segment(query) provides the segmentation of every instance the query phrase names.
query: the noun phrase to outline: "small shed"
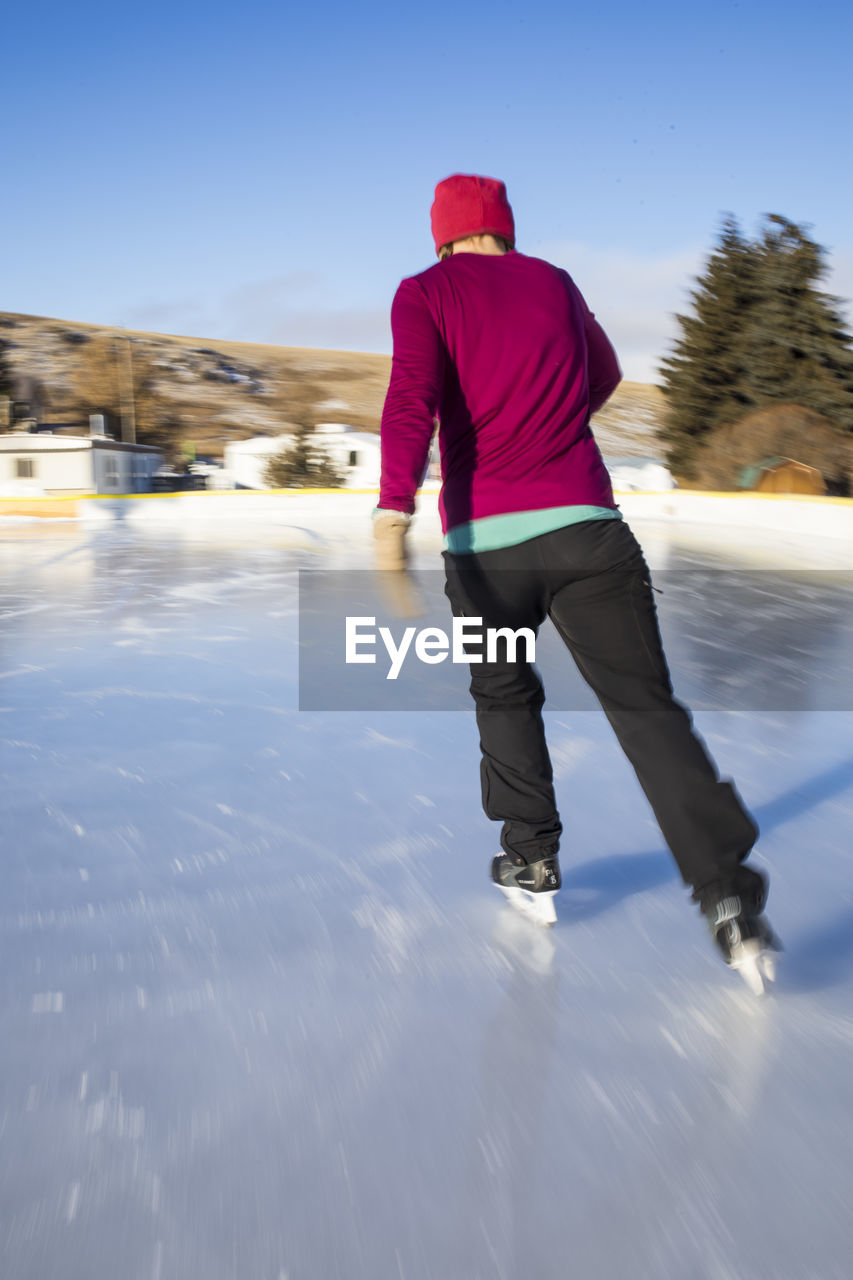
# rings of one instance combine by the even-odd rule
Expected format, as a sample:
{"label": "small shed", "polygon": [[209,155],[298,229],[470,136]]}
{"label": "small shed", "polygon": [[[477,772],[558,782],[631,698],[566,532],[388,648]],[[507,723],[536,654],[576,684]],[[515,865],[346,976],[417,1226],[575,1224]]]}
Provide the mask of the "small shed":
{"label": "small shed", "polygon": [[822,474],[818,469],[793,459],[785,457],[773,457],[761,461],[743,469],[738,480],[738,487],[768,493],[814,494],[821,495],[825,493],[825,484]]}

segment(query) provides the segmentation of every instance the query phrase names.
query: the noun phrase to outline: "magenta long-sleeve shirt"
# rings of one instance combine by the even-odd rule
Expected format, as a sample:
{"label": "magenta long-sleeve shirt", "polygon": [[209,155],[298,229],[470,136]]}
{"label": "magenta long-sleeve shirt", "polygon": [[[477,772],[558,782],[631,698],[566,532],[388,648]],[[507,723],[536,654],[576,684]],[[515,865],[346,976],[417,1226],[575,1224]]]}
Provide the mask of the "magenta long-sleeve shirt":
{"label": "magenta long-sleeve shirt", "polygon": [[512,251],[504,255],[457,254],[400,283],[392,305],[393,362],[381,423],[382,467],[379,507],[410,513],[425,470],[435,417],[440,421],[439,443],[443,480],[440,507],[444,531],[484,517],[573,505],[615,508],[609,477],[589,426],[589,418],[613,392],[621,377],[614,350],[567,272],[544,261]]}

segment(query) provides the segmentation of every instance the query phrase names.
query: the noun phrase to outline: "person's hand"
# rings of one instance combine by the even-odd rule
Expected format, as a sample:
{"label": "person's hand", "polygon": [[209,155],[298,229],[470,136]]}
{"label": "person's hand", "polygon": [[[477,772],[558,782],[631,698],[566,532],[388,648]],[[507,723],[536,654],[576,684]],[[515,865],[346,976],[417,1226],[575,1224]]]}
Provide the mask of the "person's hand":
{"label": "person's hand", "polygon": [[377,511],[373,520],[376,567],[379,571],[380,590],[387,607],[399,618],[415,618],[423,616],[425,609],[408,566],[408,550],[405,539],[412,518],[405,513],[393,511]]}

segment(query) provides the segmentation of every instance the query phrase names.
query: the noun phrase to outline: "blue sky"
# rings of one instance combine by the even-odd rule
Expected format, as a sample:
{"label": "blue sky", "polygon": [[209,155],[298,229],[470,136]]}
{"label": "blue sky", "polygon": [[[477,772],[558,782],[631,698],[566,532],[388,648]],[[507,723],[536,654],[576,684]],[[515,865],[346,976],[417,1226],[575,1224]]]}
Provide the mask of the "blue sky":
{"label": "blue sky", "polygon": [[579,13],[571,3],[390,4],[194,3],[60,5],[34,2],[4,18],[2,247],[0,309],[212,338],[389,351],[389,304],[398,280],[434,262],[428,213],[435,182],[457,170],[503,177],[515,210],[519,249],[556,260],[572,273],[615,342],[627,376],[651,381],[674,331],[672,312],[685,306],[687,288],[713,244],[722,212],[731,210],[750,233],[770,210],[810,224],[813,236],[830,250],[827,289],[848,299],[853,291],[852,6],[838,2],[606,3]]}

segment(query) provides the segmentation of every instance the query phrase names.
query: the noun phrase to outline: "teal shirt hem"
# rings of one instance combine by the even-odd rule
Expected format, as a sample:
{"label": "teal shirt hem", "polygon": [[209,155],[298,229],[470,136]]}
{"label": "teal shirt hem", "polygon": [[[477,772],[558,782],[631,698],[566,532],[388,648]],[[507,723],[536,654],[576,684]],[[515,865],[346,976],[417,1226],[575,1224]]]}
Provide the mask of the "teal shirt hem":
{"label": "teal shirt hem", "polygon": [[539,510],[518,512],[480,518],[448,530],[445,536],[445,549],[453,554],[475,553],[500,549],[515,545],[572,524],[598,519],[623,519],[619,509],[587,505],[570,505]]}

